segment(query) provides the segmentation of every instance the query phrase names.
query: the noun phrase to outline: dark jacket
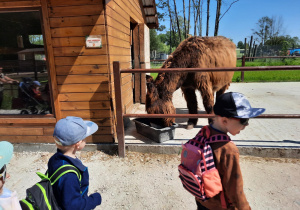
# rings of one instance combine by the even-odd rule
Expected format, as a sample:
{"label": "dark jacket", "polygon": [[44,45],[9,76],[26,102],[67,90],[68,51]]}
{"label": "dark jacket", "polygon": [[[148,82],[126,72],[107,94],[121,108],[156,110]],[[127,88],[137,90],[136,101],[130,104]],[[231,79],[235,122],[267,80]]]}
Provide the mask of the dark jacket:
{"label": "dark jacket", "polygon": [[90,210],[95,208],[96,206],[101,204],[101,195],[98,193],[94,193],[89,196],[88,197],[89,177],[88,168],[83,165],[81,161],[77,158],[75,159],[68,156],[63,155],[58,148],[57,152],[51,157],[48,163],[48,172],[50,177],[60,166],[64,165],[69,164],[73,165],[78,168],[82,176],[81,183],[75,173],[67,173],[60,178],[53,186],[53,192],[57,201],[59,206],[64,210]]}
{"label": "dark jacket", "polygon": [[[227,209],[238,210],[249,210],[251,209],[244,193],[243,186],[243,180],[240,166],[239,161],[239,150],[233,142],[218,142],[216,143],[211,143],[210,145],[213,151],[214,157],[215,166],[219,173],[223,187],[224,192],[227,199],[229,199],[231,204]],[[204,202],[200,200],[196,199],[201,205],[209,209],[214,210],[222,210],[220,198],[220,193],[214,197]],[[219,133],[210,128],[211,136]]]}

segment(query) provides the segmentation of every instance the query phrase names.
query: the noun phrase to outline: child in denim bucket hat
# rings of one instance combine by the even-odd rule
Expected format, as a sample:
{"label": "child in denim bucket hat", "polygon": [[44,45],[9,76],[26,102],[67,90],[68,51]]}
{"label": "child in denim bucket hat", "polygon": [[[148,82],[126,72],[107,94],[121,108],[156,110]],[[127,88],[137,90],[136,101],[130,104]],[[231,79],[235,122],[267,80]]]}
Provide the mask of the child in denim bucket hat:
{"label": "child in denim bucket hat", "polygon": [[80,181],[75,173],[65,173],[53,186],[53,190],[57,203],[62,209],[77,210],[75,209],[81,210],[85,209],[88,210],[92,209],[101,204],[101,196],[98,192],[88,195],[89,179],[89,175],[88,170],[76,156],[76,152],[81,150],[86,146],[85,138],[91,135],[97,131],[99,126],[93,122],[89,121],[85,121],[81,118],[77,117],[69,116],[60,120],[56,123],[53,135],[57,148],[57,152],[50,159],[48,163],[48,169],[49,177],[60,167],[67,164],[75,166],[80,172],[82,177]]}
{"label": "child in denim bucket hat", "polygon": [[[225,142],[219,142],[209,143],[213,151],[214,162],[220,176],[225,197],[227,209],[237,209],[250,210],[251,208],[244,193],[243,186],[243,180],[239,162],[239,151],[235,144],[231,141]],[[262,108],[252,108],[249,102],[243,94],[235,92],[228,92],[219,96],[216,100],[216,102],[213,108],[215,115],[213,123],[201,129],[208,129],[208,132],[203,133],[210,133],[210,136],[217,134],[223,134],[228,135],[228,133],[235,135],[239,133],[249,125],[249,118],[253,118],[263,113],[266,109]],[[198,210],[205,210],[209,209],[218,210],[223,210],[220,193],[214,197],[208,200],[204,201],[196,199]]]}

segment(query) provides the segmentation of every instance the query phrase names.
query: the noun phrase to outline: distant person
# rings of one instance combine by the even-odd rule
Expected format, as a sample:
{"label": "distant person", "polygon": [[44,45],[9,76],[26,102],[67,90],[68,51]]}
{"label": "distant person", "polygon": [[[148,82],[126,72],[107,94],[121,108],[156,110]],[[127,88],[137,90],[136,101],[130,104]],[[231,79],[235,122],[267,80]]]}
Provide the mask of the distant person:
{"label": "distant person", "polygon": [[[218,142],[218,138],[214,143],[209,144],[212,150],[215,166],[218,171],[220,176],[227,207],[227,209],[232,209],[247,210],[251,209],[244,192],[243,187],[243,180],[239,160],[239,151],[236,145],[229,138],[229,142]],[[204,128],[210,131],[202,133],[210,133],[210,136],[218,134],[223,134],[228,135],[228,133],[234,136],[249,125],[249,119],[257,116],[263,113],[266,109],[262,108],[252,108],[249,102],[243,94],[235,92],[228,92],[219,96],[216,100],[216,102],[213,108],[216,117],[213,119],[213,123]],[[222,210],[221,196],[220,193],[215,196],[205,201],[196,198],[196,203],[199,210],[205,210],[209,209],[214,210]]]}
{"label": "distant person", "polygon": [[39,81],[33,81],[31,86],[31,90],[34,98],[39,101],[43,101],[42,97],[42,93],[40,89],[41,87],[41,85]]}
{"label": "distant person", "polygon": [[18,84],[20,82],[17,80],[13,80],[15,79],[9,78],[7,75],[6,77],[2,71],[3,69],[4,68],[0,67],[0,109],[2,104],[3,99],[4,85],[5,84],[14,84],[14,83]]}
{"label": "distant person", "polygon": [[58,204],[63,210],[90,210],[101,204],[102,199],[100,194],[98,192],[88,195],[89,179],[89,174],[88,169],[76,156],[76,152],[82,150],[85,146],[86,143],[85,138],[93,134],[98,130],[98,125],[90,121],[85,121],[81,118],[77,117],[69,116],[60,120],[56,123],[53,135],[57,147],[57,151],[50,159],[48,163],[48,169],[49,177],[60,167],[67,164],[70,164],[76,167],[80,172],[82,177],[80,181],[75,173],[65,173],[53,186],[53,191]]}
{"label": "distant person", "polygon": [[7,165],[10,161],[12,157],[13,153],[13,145],[10,143],[6,141],[1,141],[0,144],[0,209],[3,210],[21,210],[21,205],[20,207],[19,201],[17,197],[17,193],[16,192],[12,192],[8,189],[4,187],[6,180],[10,178],[10,176],[7,171]]}

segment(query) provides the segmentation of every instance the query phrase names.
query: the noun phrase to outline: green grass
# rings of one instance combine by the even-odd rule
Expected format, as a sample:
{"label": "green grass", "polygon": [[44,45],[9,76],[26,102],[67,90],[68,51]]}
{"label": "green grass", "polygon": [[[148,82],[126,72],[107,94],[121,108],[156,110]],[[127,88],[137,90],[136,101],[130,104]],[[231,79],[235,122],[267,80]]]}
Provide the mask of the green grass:
{"label": "green grass", "polygon": [[[286,71],[288,70],[276,71],[250,71],[244,72],[244,82],[289,82],[300,81],[300,69],[298,70],[292,70]],[[246,61],[245,65],[248,66],[275,66],[296,65],[300,65],[300,58],[290,58],[286,59],[256,59],[253,61]],[[235,72],[232,81],[235,82],[240,82],[241,80],[241,72]],[[151,68],[160,68],[162,64],[151,64]],[[237,63],[237,67],[241,67],[242,65],[242,61],[238,59]],[[157,73],[151,73],[151,75],[154,79],[156,77]]]}
{"label": "green grass", "polygon": [[[292,70],[286,71],[288,70],[276,71],[250,71],[244,72],[244,82],[285,82],[300,81],[300,69],[298,70]],[[283,66],[296,65],[300,65],[300,59],[298,58],[290,58],[286,59],[256,59],[253,61],[246,61],[245,66]],[[241,72],[235,72],[232,80],[233,82],[237,82],[241,81]],[[242,65],[242,61],[238,59],[237,63],[237,67],[241,67]]]}

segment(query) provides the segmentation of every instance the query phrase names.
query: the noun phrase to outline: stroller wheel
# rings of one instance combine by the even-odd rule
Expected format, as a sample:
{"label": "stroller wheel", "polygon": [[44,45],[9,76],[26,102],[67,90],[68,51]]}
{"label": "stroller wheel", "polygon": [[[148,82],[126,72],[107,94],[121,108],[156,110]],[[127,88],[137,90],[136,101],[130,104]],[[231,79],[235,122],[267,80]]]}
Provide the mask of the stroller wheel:
{"label": "stroller wheel", "polygon": [[26,110],[22,110],[20,114],[28,114],[30,113]]}
{"label": "stroller wheel", "polygon": [[37,114],[38,113],[38,109],[34,107],[32,108],[31,109],[31,113],[33,114]]}

